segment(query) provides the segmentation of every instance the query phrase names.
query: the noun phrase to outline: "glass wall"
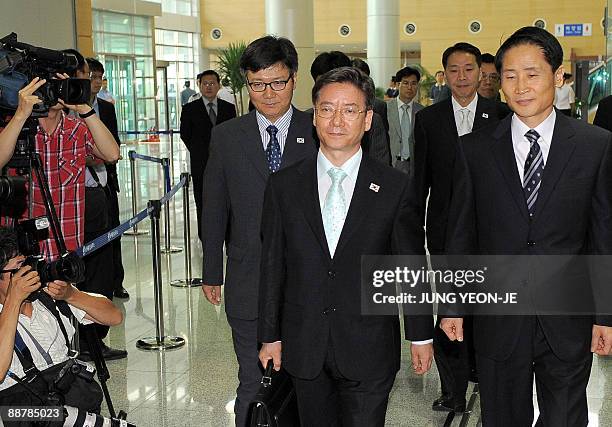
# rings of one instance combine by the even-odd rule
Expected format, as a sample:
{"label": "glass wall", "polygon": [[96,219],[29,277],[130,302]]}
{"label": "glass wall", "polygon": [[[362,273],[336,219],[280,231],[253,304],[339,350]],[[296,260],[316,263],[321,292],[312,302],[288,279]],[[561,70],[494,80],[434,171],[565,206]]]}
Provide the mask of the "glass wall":
{"label": "glass wall", "polygon": [[[180,116],[180,93],[183,88],[185,81],[190,81],[191,88],[198,92],[196,81],[196,77],[198,73],[199,55],[199,44],[198,35],[194,33],[156,29],[155,31],[156,49],[156,59],[168,62],[168,66],[165,74],[168,105],[168,121],[170,126],[174,129],[178,129]],[[158,93],[158,100],[164,94]],[[164,124],[160,122],[160,127]]]}
{"label": "glass wall", "polygon": [[162,10],[165,13],[172,13],[182,15],[193,16],[197,16],[198,10],[198,0],[161,0]]}
{"label": "glass wall", "polygon": [[109,91],[115,96],[119,128],[120,132],[133,131],[144,131],[156,125],[155,86],[155,74],[153,52],[152,22],[150,17],[129,15],[103,11],[93,10],[93,28],[94,50],[105,67],[105,74],[109,82]]}

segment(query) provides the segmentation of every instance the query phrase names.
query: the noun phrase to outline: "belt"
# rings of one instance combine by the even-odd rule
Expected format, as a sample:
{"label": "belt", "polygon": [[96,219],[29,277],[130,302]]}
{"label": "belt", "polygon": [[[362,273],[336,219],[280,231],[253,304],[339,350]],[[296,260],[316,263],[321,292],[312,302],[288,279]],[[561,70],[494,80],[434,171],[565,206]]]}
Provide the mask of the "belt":
{"label": "belt", "polygon": [[410,161],[410,158],[403,158],[400,156],[396,156],[396,160],[401,161]]}

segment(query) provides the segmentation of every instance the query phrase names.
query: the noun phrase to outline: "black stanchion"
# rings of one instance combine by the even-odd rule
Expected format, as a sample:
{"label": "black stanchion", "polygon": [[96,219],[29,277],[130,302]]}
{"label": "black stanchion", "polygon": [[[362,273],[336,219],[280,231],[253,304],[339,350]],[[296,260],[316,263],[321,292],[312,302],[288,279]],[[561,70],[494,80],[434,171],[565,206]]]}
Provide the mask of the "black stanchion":
{"label": "black stanchion", "polygon": [[[135,157],[132,155],[136,152],[132,150],[129,153],[130,168],[131,178],[132,202],[132,216],[136,216],[137,212],[137,203],[138,199],[137,195],[136,174],[135,161]],[[136,222],[130,232],[129,230],[124,233],[126,235],[131,235],[135,236],[147,234],[149,233],[149,230],[143,229],[138,230],[138,225]]]}
{"label": "black stanchion", "polygon": [[189,194],[190,173],[181,173],[181,181],[185,176],[186,180],[183,189],[183,208],[184,230],[184,239],[185,255],[184,259],[186,278],[172,281],[170,282],[171,286],[180,287],[197,287],[202,285],[202,278],[192,278],[191,253],[190,230],[190,217]]}
{"label": "black stanchion", "polygon": [[136,344],[137,348],[144,350],[160,350],[177,348],[183,346],[185,342],[184,338],[176,336],[166,336],[164,329],[164,317],[162,290],[162,278],[160,264],[161,253],[160,252],[160,227],[159,222],[161,210],[161,204],[160,200],[149,200],[148,205],[151,209],[150,215],[152,234],[152,251],[153,267],[154,289],[156,332],[156,336],[139,339]]}
{"label": "black stanchion", "polygon": [[[180,253],[183,249],[179,247],[171,245],[170,238],[170,199],[164,205],[164,239],[165,243],[163,248],[161,249],[161,253],[165,254]],[[171,187],[169,171],[169,158],[162,158],[162,167],[164,176],[165,188],[166,193],[170,191]]]}

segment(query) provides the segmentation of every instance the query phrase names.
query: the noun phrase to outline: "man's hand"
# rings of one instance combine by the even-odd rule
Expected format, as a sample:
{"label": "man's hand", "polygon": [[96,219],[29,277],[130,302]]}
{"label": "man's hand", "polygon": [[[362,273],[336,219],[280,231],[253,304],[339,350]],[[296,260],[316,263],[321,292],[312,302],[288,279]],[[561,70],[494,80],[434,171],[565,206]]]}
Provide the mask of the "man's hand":
{"label": "man's hand", "polygon": [[206,298],[211,304],[216,305],[220,305],[221,301],[221,285],[202,285],[203,292]]}
{"label": "man's hand", "polygon": [[18,92],[19,96],[18,106],[15,115],[18,119],[23,120],[27,119],[32,113],[34,105],[42,103],[42,100],[33,93],[46,83],[46,80],[35,77],[32,81]]}
{"label": "man's hand", "polygon": [[52,282],[49,282],[47,287],[43,290],[55,300],[63,300],[68,301],[74,293],[75,289],[72,285],[60,280],[56,280]]}
{"label": "man's hand", "polygon": [[22,266],[12,277],[7,292],[7,298],[12,300],[19,305],[33,292],[37,290],[41,285],[40,278],[37,271],[31,269],[31,266]]}
{"label": "man's hand", "polygon": [[259,353],[259,359],[264,369],[265,369],[269,360],[272,359],[274,364],[274,370],[279,372],[281,365],[282,343],[280,341],[272,343],[263,343],[261,349]]}
{"label": "man's hand", "polygon": [[416,374],[421,375],[427,372],[431,368],[433,359],[433,343],[419,345],[411,344],[411,349],[412,365],[413,369]]}
{"label": "man's hand", "polygon": [[463,318],[443,318],[440,323],[440,327],[446,334],[451,341],[456,341],[463,342]]}
{"label": "man's hand", "polygon": [[592,336],[591,351],[601,356],[612,355],[612,327],[607,326],[593,325],[592,330]]}

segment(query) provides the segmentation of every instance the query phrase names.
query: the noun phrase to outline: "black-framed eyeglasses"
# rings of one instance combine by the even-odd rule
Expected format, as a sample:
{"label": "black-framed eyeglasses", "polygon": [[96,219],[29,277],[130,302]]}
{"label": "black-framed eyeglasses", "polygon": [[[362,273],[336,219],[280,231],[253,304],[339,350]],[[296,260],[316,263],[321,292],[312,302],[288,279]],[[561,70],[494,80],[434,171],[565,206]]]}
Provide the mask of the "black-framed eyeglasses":
{"label": "black-framed eyeglasses", "polygon": [[284,80],[277,80],[267,83],[259,81],[251,82],[246,82],[254,92],[264,92],[269,85],[273,91],[281,91],[285,89],[287,84],[293,77],[289,77],[288,79]]}
{"label": "black-framed eyeglasses", "polygon": [[483,80],[487,80],[495,82],[498,82],[500,79],[500,75],[496,73],[489,73],[491,74],[486,73],[482,73],[482,78]]}

